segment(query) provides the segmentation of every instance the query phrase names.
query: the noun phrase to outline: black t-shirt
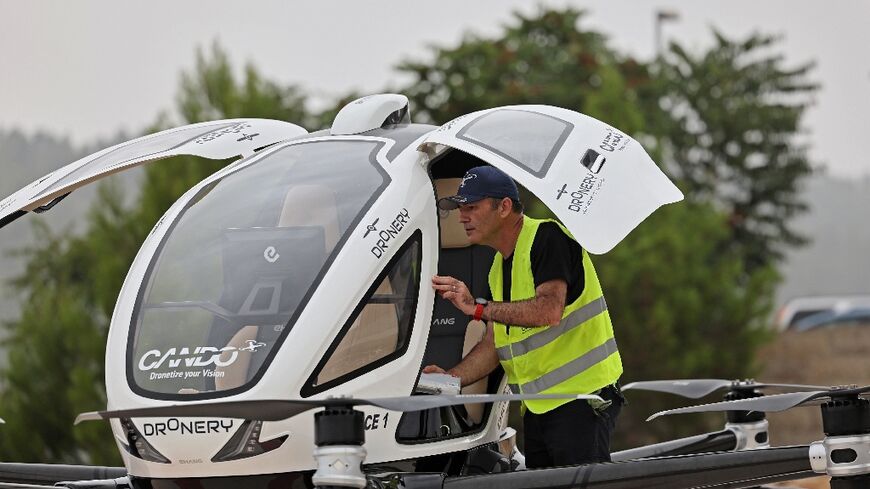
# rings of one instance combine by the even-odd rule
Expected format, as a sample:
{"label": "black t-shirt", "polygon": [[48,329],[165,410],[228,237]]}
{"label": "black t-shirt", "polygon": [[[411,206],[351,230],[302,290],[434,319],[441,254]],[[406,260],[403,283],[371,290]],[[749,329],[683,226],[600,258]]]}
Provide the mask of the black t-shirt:
{"label": "black t-shirt", "polygon": [[[585,283],[585,277],[582,259],[582,247],[563,232],[556,223],[550,222],[540,223],[531,248],[530,256],[534,283],[536,287],[542,283],[556,279],[561,279],[567,282],[568,286],[567,290],[566,305],[575,301],[583,291]],[[503,295],[505,302],[510,300],[512,262],[513,255],[503,260]]]}

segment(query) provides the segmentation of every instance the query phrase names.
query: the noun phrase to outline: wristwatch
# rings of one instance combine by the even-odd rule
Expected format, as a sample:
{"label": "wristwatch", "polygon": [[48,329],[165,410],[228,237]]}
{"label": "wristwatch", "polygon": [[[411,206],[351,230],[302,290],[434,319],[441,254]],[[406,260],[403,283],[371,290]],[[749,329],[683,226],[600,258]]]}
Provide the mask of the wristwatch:
{"label": "wristwatch", "polygon": [[482,319],[483,311],[488,303],[487,299],[481,298],[475,298],[475,308],[473,316],[474,320],[478,321]]}

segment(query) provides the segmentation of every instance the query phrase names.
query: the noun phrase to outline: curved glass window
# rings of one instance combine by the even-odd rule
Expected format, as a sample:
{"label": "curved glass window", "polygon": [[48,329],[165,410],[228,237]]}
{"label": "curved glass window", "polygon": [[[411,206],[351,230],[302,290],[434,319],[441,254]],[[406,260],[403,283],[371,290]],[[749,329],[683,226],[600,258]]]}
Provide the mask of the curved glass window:
{"label": "curved glass window", "polygon": [[249,166],[229,174],[203,188],[190,202],[173,224],[149,268],[136,304],[128,349],[128,375],[133,391],[166,399],[212,397],[237,392],[259,376],[306,303],[332,259],[365,212],[390,180],[375,158],[382,143],[366,141],[326,141],[299,144],[280,149]]}
{"label": "curved glass window", "polygon": [[311,377],[302,388],[301,394],[306,397],[336,386],[399,357],[406,351],[411,332],[420,284],[421,249],[421,233],[418,229],[387,265],[344,326]]}
{"label": "curved glass window", "polygon": [[573,128],[573,124],[551,116],[525,110],[501,109],[487,113],[468,124],[457,133],[457,138],[477,144],[497,154],[539,178],[544,176]]}
{"label": "curved glass window", "polygon": [[214,123],[197,125],[193,127],[183,127],[163,133],[145,137],[140,140],[123,145],[95,158],[72,171],[44,190],[40,195],[46,195],[60,188],[68,185],[78,180],[95,176],[107,171],[111,168],[120,166],[134,159],[147,157],[161,152],[168,151],[192,140],[234,126],[244,127],[244,123],[236,123],[216,122]]}

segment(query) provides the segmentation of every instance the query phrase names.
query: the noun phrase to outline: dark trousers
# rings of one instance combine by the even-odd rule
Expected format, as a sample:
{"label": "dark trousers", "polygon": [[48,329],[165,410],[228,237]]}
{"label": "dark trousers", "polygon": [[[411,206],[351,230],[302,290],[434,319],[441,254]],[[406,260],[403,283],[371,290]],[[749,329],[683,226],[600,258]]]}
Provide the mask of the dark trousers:
{"label": "dark trousers", "polygon": [[603,410],[594,410],[586,400],[575,400],[543,414],[536,414],[526,411],[524,418],[524,452],[527,468],[540,468],[603,462],[610,462],[610,439],[615,426],[615,421],[625,401],[617,387],[609,386],[600,391],[599,396],[613,403]]}

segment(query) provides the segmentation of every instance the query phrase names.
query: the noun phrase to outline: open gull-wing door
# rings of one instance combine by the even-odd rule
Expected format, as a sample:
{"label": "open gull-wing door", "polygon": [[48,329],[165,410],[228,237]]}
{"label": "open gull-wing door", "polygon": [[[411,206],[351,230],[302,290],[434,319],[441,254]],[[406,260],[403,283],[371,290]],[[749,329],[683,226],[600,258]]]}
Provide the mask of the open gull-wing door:
{"label": "open gull-wing door", "polygon": [[449,147],[469,153],[504,171],[545,203],[571,232],[580,244],[591,253],[600,254],[609,251],[659,206],[681,200],[684,196],[656,165],[638,142],[616,129],[596,119],[562,108],[538,105],[520,105],[495,108],[467,114],[451,121],[429,135],[419,148],[432,156]]}
{"label": "open gull-wing door", "polygon": [[265,119],[229,119],[193,124],[162,131],[119,144],[90,155],[57,170],[28,185],[0,202],[0,228],[6,225],[29,211],[41,212],[49,209],[73,190],[106,176],[144,163],[177,155],[191,155],[214,159],[222,159],[253,154],[257,149],[307,133],[304,128],[287,122]]}

